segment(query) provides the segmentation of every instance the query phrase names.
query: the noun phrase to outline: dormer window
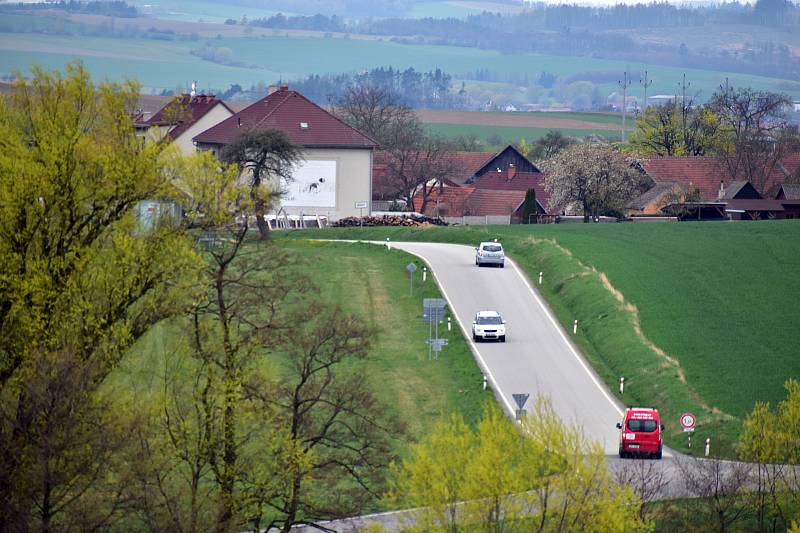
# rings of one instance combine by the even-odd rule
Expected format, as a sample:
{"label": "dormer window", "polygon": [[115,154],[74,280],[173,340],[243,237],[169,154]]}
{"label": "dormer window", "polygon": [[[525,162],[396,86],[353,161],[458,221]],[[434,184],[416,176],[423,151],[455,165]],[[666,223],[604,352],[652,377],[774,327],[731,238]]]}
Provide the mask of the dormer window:
{"label": "dormer window", "polygon": [[307,122],[300,122],[300,128],[303,129],[308,129],[309,126]]}

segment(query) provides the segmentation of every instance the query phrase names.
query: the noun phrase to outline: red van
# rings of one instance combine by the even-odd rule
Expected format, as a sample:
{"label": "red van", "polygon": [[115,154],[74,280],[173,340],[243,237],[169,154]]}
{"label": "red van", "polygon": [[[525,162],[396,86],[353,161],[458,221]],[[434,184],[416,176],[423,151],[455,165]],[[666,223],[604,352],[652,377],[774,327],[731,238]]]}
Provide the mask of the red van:
{"label": "red van", "polygon": [[664,426],[660,421],[660,417],[657,408],[636,407],[634,408],[627,408],[623,422],[615,425],[620,430],[619,453],[620,458],[639,456],[648,456],[662,459],[662,433]]}

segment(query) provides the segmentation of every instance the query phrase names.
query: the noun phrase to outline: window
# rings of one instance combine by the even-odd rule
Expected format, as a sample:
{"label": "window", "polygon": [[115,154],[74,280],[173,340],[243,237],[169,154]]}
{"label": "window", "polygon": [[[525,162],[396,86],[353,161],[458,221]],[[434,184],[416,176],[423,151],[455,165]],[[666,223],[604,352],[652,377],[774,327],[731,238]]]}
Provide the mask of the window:
{"label": "window", "polygon": [[651,432],[656,430],[657,424],[655,420],[645,420],[629,419],[627,425],[628,430],[635,432]]}
{"label": "window", "polygon": [[498,316],[486,316],[482,317],[477,317],[477,324],[482,325],[498,325],[502,324],[502,319]]}
{"label": "window", "polygon": [[503,248],[499,245],[485,245],[483,248],[484,251],[491,252],[501,252]]}

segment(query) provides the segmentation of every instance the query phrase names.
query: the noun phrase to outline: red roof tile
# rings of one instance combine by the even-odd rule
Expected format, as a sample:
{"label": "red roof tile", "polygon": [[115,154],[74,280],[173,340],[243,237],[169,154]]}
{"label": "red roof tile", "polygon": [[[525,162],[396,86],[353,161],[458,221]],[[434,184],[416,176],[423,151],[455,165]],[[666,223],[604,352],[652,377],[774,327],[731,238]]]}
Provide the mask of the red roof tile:
{"label": "red roof tile", "polygon": [[[672,183],[678,184],[689,190],[698,188],[702,200],[717,200],[721,183],[725,182],[726,188],[733,181],[724,163],[720,158],[708,156],[685,156],[683,157],[660,157],[641,160],[640,164],[645,171],[657,184]],[[770,180],[766,183],[764,192],[769,191],[781,183],[787,176],[779,166],[771,172]],[[788,170],[796,165],[800,167],[800,155],[793,154],[783,159],[782,164]],[[736,180],[746,180],[746,177],[737,177]]]}
{"label": "red roof tile", "polygon": [[[513,214],[524,200],[525,192],[509,190],[503,191],[480,189],[472,187],[444,187],[442,193],[434,191],[429,198],[425,214],[434,216],[440,213],[444,216],[501,216]],[[419,193],[414,199],[414,207],[417,212],[421,207],[422,199]]]}
{"label": "red roof tile", "polygon": [[527,192],[527,190],[533,188],[536,192],[536,198],[539,204],[546,207],[550,198],[550,194],[545,190],[544,183],[546,174],[539,172],[517,172],[509,179],[509,171],[504,171],[499,173],[495,171],[487,173],[483,175],[470,184],[477,189],[502,190],[511,190]]}
{"label": "red roof tile", "polygon": [[457,179],[456,182],[462,184],[472,177],[498,155],[487,152],[477,152],[453,151],[446,154],[445,158],[454,166],[456,166],[463,171],[463,179]]}
{"label": "red roof tile", "polygon": [[228,144],[236,139],[243,128],[260,129],[278,129],[284,131],[294,143],[304,147],[357,148],[373,148],[378,145],[375,141],[337,118],[296,91],[281,88],[237,113],[194,138],[197,142],[215,144]]}
{"label": "red roof tile", "polygon": [[[213,95],[200,95],[192,96],[184,94],[176,99],[171,101],[152,116],[144,122],[149,125],[169,125],[178,118],[177,125],[168,132],[169,137],[174,140],[199,120],[207,113],[217,105],[222,105],[233,113],[233,111],[222,101],[218,99]],[[179,113],[181,109],[177,106],[184,106],[188,113],[186,117],[170,117],[170,112]],[[170,111],[177,107],[177,111]]]}

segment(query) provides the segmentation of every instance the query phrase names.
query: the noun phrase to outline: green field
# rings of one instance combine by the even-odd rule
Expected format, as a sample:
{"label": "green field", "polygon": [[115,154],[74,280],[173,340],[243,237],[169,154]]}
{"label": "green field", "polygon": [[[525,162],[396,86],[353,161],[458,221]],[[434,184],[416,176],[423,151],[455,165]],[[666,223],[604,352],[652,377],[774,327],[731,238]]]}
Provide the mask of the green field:
{"label": "green field", "polygon": [[[448,333],[445,326],[440,326],[440,336],[449,338],[449,345],[443,348],[440,359],[428,360],[427,338],[428,326],[419,320],[423,298],[441,297],[430,277],[424,285],[421,280],[422,264],[411,256],[396,250],[390,251],[370,245],[281,241],[290,251],[305,261],[298,271],[310,275],[320,291],[315,300],[340,305],[346,310],[362,317],[378,332],[373,338],[369,358],[359,369],[371,378],[376,394],[394,415],[404,422],[408,429],[408,437],[399,443],[401,454],[407,444],[429,433],[433,425],[441,416],[459,411],[471,424],[481,416],[481,403],[492,396],[483,390],[481,374],[465,341],[457,329]],[[175,366],[181,375],[191,370],[185,338],[176,323],[160,325],[140,341],[113,378],[110,386],[144,394],[161,391],[165,366]],[[404,267],[412,260],[419,265],[414,294],[410,294],[409,280]]]}
{"label": "green field", "polygon": [[[649,94],[671,93],[684,71],[693,88],[701,91],[701,98],[709,96],[727,77],[733,84],[771,90],[782,88],[781,80],[728,73],[666,67],[609,60],[533,54],[504,54],[494,51],[447,46],[415,45],[378,40],[273,36],[211,39],[210,44],[231,49],[233,59],[251,67],[228,67],[200,60],[188,54],[190,50],[199,46],[201,42],[139,40],[31,34],[0,34],[0,75],[20,70],[27,72],[31,64],[38,63],[50,68],[60,67],[77,57],[83,59],[96,78],[137,77],[145,86],[162,87],[186,86],[190,80],[198,80],[203,88],[224,89],[233,83],[247,85],[259,81],[270,82],[295,79],[313,73],[353,72],[379,66],[410,67],[423,71],[440,68],[457,78],[480,69],[506,74],[524,72],[534,75],[546,71],[560,76],[647,69],[654,81]],[[607,94],[618,89],[614,82],[598,85]],[[124,61],[106,59],[110,54],[124,54]],[[790,95],[800,98],[800,90]]]}
{"label": "green field", "polygon": [[[800,374],[795,337],[800,328],[800,316],[793,312],[800,289],[800,225],[795,221],[769,221],[748,223],[704,223],[513,226],[412,229],[324,230],[327,237],[383,238],[471,243],[495,236],[504,241],[509,252],[532,277],[544,270],[546,280],[540,289],[564,325],[577,318],[582,325],[576,340],[613,391],[620,375],[626,376],[625,403],[657,404],[664,410],[671,438],[681,435],[676,421],[683,410],[695,410],[699,420],[698,437],[710,436],[729,454],[742,419],[758,400],[775,403],[784,397],[783,382]],[[602,284],[601,272],[625,300],[621,302]],[[646,339],[665,353],[660,356],[635,333],[637,322]],[[309,233],[296,232],[293,236],[302,237]]]}
{"label": "green field", "polygon": [[[577,129],[553,127],[549,128],[538,128],[516,127],[484,125],[436,123],[426,123],[425,127],[429,132],[450,138],[461,136],[474,136],[486,143],[487,149],[516,143],[523,139],[527,141],[534,141],[542,137],[550,130],[557,129],[565,135],[581,138],[591,135],[597,135],[614,140],[619,140],[620,132],[605,130]],[[498,138],[502,141],[496,144],[492,142]]]}
{"label": "green field", "polygon": [[[249,6],[200,0],[163,0],[155,3],[139,0],[134,0],[128,3],[137,7],[141,13],[153,16],[160,19],[194,22],[199,21],[217,23],[221,23],[230,18],[239,21],[245,16],[250,20],[258,18],[268,18],[282,11]],[[291,16],[296,14],[282,10],[283,15]]]}

